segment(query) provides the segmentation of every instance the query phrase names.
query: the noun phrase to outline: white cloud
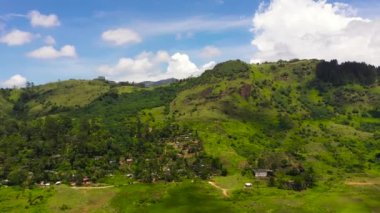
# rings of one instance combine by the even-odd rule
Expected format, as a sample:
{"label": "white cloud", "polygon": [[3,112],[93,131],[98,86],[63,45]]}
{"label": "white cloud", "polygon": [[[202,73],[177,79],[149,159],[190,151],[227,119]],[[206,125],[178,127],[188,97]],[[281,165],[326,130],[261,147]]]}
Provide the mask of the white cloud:
{"label": "white cloud", "polygon": [[140,21],[133,23],[132,27],[142,34],[151,36],[164,35],[176,35],[176,39],[178,40],[186,38],[190,38],[198,32],[218,32],[227,30],[232,29],[240,28],[249,29],[251,21],[249,18],[233,17],[218,18],[208,17],[192,17],[187,19],[171,21]]}
{"label": "white cloud", "polygon": [[268,7],[262,7],[255,15],[253,22],[255,37],[251,43],[258,49],[251,62],[274,61],[272,60],[299,58],[337,59],[341,61],[351,60],[360,61],[380,65],[380,20],[370,20],[355,16],[355,10],[347,4],[339,3],[328,3],[323,0],[313,1],[315,0],[272,0]]}
{"label": "white cloud", "polygon": [[201,51],[200,56],[204,58],[208,58],[215,57],[221,55],[221,51],[216,47],[212,46],[207,46]]}
{"label": "white cloud", "polygon": [[216,65],[217,63],[215,61],[211,61],[203,65],[201,70],[204,71],[213,69]]}
{"label": "white cloud", "polygon": [[154,59],[154,61],[159,63],[162,62],[168,62],[170,59],[170,55],[165,51],[158,51],[155,56]]}
{"label": "white cloud", "polygon": [[109,30],[102,33],[102,39],[105,41],[115,45],[123,45],[133,43],[139,43],[143,40],[142,39],[138,33],[130,29],[126,28],[120,28],[113,30]]}
{"label": "white cloud", "polygon": [[133,58],[120,58],[117,64],[113,65],[103,65],[97,68],[99,73],[106,76],[109,79],[117,81],[133,81],[137,82],[146,81],[153,81],[170,78],[182,79],[187,77],[200,75],[204,70],[212,68],[215,64],[215,62],[210,62],[199,68],[192,62],[187,54],[181,53],[176,53],[171,56],[165,51],[159,51],[155,53],[149,52],[143,52],[135,57]]}
{"label": "white cloud", "polygon": [[3,43],[7,44],[9,46],[24,45],[22,44],[28,43],[32,41],[34,36],[31,33],[18,30],[19,29],[15,29],[10,32],[0,37],[0,42]]}
{"label": "white cloud", "polygon": [[55,45],[56,43],[55,39],[51,36],[49,35],[50,36],[46,36],[44,40],[45,44],[49,46]]}
{"label": "white cloud", "polygon": [[166,75],[170,76],[170,78],[174,78],[181,79],[186,78],[192,76],[198,76],[200,73],[201,75],[200,71],[196,65],[192,62],[191,62],[189,57],[187,54],[175,53],[176,54],[172,55],[168,65],[167,71]]}
{"label": "white cloud", "polygon": [[9,88],[18,87],[16,88],[23,87],[26,85],[27,79],[24,77],[18,74],[11,77],[11,78],[5,81],[1,84],[2,87]]}
{"label": "white cloud", "polygon": [[153,65],[149,59],[147,58],[134,59],[130,58],[120,58],[117,64],[114,66],[103,65],[98,68],[99,72],[108,76],[117,76],[121,74],[125,74],[126,72],[129,74],[138,74],[145,73],[145,72],[153,67]]}
{"label": "white cloud", "polygon": [[28,57],[42,59],[52,59],[64,57],[71,58],[73,58],[77,56],[76,50],[74,46],[70,45],[65,45],[59,50],[58,50],[51,46],[44,46],[31,52],[27,54]]}
{"label": "white cloud", "polygon": [[58,26],[60,25],[60,22],[57,15],[53,14],[46,15],[42,14],[38,11],[36,10],[32,10],[34,11],[30,11],[27,16],[30,20],[31,25],[34,27],[44,27],[46,28]]}
{"label": "white cloud", "polygon": [[194,37],[194,33],[190,32],[185,32],[187,33],[177,33],[176,36],[176,40],[180,40],[193,38]]}

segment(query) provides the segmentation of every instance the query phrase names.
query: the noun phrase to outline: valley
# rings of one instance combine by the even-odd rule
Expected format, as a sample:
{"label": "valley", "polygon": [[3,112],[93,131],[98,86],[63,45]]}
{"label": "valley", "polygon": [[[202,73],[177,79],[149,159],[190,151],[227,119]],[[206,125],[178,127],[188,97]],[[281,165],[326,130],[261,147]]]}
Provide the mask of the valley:
{"label": "valley", "polygon": [[[25,89],[1,89],[0,96],[0,204],[0,212],[163,212],[316,212],[379,212],[380,206],[380,69],[366,64],[354,62],[339,64],[335,61],[297,60],[250,64],[237,60],[222,62],[198,77],[175,81],[171,79],[157,84],[151,82],[147,85],[127,82],[114,82],[100,78],[92,80],[70,80],[41,85],[28,84]],[[266,171],[258,178],[257,171]],[[53,185],[58,181],[64,184]]]}

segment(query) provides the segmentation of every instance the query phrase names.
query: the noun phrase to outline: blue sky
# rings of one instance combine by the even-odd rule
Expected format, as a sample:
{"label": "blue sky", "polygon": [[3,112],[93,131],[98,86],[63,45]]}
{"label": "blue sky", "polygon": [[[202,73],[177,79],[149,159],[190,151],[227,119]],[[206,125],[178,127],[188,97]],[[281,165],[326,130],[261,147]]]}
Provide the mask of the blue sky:
{"label": "blue sky", "polygon": [[[275,34],[287,36],[292,39],[295,35],[286,33],[291,29],[283,29],[283,25],[271,26],[272,21],[279,23],[287,16],[286,11],[268,8],[292,7],[296,5],[287,5],[291,0],[267,0],[262,12],[258,10],[263,1],[253,0],[194,0],[190,1],[176,0],[115,0],[111,1],[101,0],[67,0],[63,1],[49,0],[0,0],[0,63],[0,85],[21,84],[27,79],[38,84],[47,82],[72,78],[90,79],[103,74],[111,80],[128,81],[156,80],[167,77],[181,78],[199,74],[206,69],[221,61],[238,58],[247,61],[287,59],[292,57],[319,58],[328,58],[332,57],[318,52],[307,54],[297,49],[289,50],[289,46],[305,45],[307,41],[295,41],[288,43],[269,34]],[[348,32],[352,18],[361,18],[364,25],[373,30],[378,29],[377,21],[379,17],[376,13],[380,7],[380,2],[373,0],[362,1],[356,0],[338,1],[347,4],[345,8],[338,11],[328,11],[325,6],[337,1],[329,1],[309,6],[312,0],[292,0],[306,3],[298,10],[313,11],[313,7],[326,12],[326,16],[336,18],[336,23],[328,29],[318,29],[310,32],[322,32],[328,35],[337,34],[330,29],[338,29],[342,32]],[[360,60],[377,63],[377,58],[361,58],[357,56],[348,55],[341,59]],[[276,52],[266,48],[269,46],[281,46],[285,43],[286,51]],[[301,12],[295,19],[299,20],[294,25],[304,29]],[[366,26],[366,18],[375,24]],[[373,40],[373,35],[353,35],[348,36],[368,36]],[[378,51],[372,48],[358,51]],[[353,10],[354,14],[345,14]],[[304,34],[311,35],[309,31]],[[353,42],[352,47],[357,48]],[[259,15],[254,19],[255,14]]]}

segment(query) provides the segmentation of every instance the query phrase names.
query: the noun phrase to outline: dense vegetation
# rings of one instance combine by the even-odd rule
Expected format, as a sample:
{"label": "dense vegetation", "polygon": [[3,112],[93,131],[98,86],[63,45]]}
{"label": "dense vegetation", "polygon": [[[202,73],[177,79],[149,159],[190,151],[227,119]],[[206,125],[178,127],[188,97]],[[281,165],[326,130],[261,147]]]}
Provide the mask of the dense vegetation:
{"label": "dense vegetation", "polygon": [[349,62],[345,62],[341,64],[338,64],[337,60],[333,60],[329,62],[323,61],[318,64],[316,74],[317,74],[317,78],[323,81],[330,83],[334,85],[355,84],[355,83],[363,85],[372,85],[379,81],[380,77],[380,69],[368,64],[364,63]]}
{"label": "dense vegetation", "polygon": [[[93,182],[108,182],[111,177],[127,176],[126,182],[156,183],[159,189],[163,183],[202,179],[212,180],[233,190],[232,199],[240,205],[258,194],[242,189],[244,181],[255,182],[257,186],[267,190],[300,191],[321,187],[331,188],[351,177],[364,176],[375,178],[380,177],[380,103],[379,68],[362,63],[350,62],[339,64],[335,61],[297,60],[250,65],[236,59],[219,64],[199,77],[152,87],[125,82],[117,83],[99,79],[88,81],[71,80],[38,86],[31,84],[22,89],[1,89],[0,94],[0,178],[3,184],[34,187],[35,183],[60,181],[82,184],[85,175]],[[181,190],[193,189],[200,192],[209,190],[199,186],[190,186],[186,183],[182,187],[170,189],[167,197],[159,193],[158,201],[147,198],[134,208],[138,211],[158,202],[157,209],[169,204],[171,197],[179,196]],[[121,200],[129,193],[127,189],[116,196],[112,202],[122,211]],[[256,180],[254,170],[271,170],[269,177]],[[214,205],[226,206],[216,198]],[[185,195],[185,200],[195,196],[190,193]],[[251,207],[256,210],[265,210],[265,207]],[[375,202],[374,208],[378,208],[380,204]]]}
{"label": "dense vegetation", "polygon": [[[164,180],[169,181],[178,180],[182,177],[189,178],[196,175],[202,178],[207,178],[212,174],[221,174],[222,166],[217,160],[206,156],[203,152],[201,142],[193,137],[191,132],[187,132],[174,125],[166,127],[161,130],[154,130],[150,131],[140,124],[132,124],[135,129],[128,129],[122,132],[111,132],[107,130],[101,120],[79,120],[75,122],[65,116],[48,117],[19,125],[13,121],[5,122],[1,132],[3,136],[1,141],[2,179],[7,179],[9,184],[16,185],[24,184],[29,185],[42,181],[60,181],[82,183],[83,176],[89,176],[94,181],[109,174],[119,171],[133,174],[135,178],[144,182],[153,182],[157,180]],[[168,142],[177,141],[176,147]],[[187,155],[183,156],[184,151]]]}

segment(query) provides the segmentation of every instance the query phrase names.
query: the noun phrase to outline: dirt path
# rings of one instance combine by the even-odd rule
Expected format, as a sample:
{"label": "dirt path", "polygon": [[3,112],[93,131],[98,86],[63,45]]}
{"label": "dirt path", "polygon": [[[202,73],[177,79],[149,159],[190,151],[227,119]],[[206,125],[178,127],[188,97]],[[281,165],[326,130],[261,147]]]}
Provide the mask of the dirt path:
{"label": "dirt path", "polygon": [[347,185],[356,186],[366,186],[379,184],[380,183],[372,182],[355,182],[349,181],[344,183]]}
{"label": "dirt path", "polygon": [[208,183],[214,187],[220,190],[222,190],[223,194],[225,197],[229,197],[228,193],[228,189],[223,188],[217,185],[215,182],[209,181]]}
{"label": "dirt path", "polygon": [[81,189],[85,190],[94,189],[101,189],[112,188],[115,186],[111,185],[109,186],[92,186],[76,187],[75,186],[70,188],[74,189]]}

